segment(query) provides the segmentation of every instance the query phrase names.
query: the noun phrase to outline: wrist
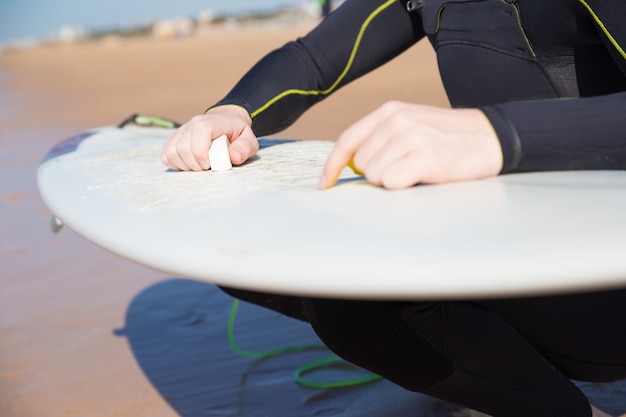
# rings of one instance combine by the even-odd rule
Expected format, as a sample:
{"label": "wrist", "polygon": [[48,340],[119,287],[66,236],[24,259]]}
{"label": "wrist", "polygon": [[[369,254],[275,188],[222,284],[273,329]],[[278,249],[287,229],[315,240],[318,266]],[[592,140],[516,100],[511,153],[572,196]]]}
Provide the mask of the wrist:
{"label": "wrist", "polygon": [[492,175],[497,175],[502,172],[504,161],[504,155],[501,143],[497,132],[488,116],[480,109],[476,109],[478,114],[480,114],[483,123],[482,134],[485,154],[489,163],[488,169]]}
{"label": "wrist", "polygon": [[225,104],[212,107],[208,108],[205,112],[205,114],[213,113],[228,114],[236,117],[242,119],[247,125],[251,126],[252,122],[252,118],[248,112],[245,108],[239,105],[233,104]]}

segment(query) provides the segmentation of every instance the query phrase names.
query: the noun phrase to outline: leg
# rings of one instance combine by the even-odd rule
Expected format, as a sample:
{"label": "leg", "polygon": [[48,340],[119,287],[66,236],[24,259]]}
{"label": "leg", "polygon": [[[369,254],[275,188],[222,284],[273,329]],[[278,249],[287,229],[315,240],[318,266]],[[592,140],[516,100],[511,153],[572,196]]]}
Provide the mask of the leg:
{"label": "leg", "polygon": [[553,364],[569,378],[586,381],[605,382],[626,378],[626,290],[616,290],[570,295],[499,300],[488,300],[477,302],[482,306],[496,313],[519,331]]}
{"label": "leg", "polygon": [[377,373],[410,390],[417,391],[499,417],[590,417],[592,413],[586,397],[514,329],[497,315],[477,305],[467,302],[399,303],[318,300],[306,300],[305,304],[310,321],[320,338],[336,353],[345,359]]}
{"label": "leg", "polygon": [[[371,370],[408,389],[421,392],[497,416],[591,416],[590,407],[586,399],[567,378],[588,379],[602,381],[626,377],[626,330],[623,318],[626,314],[626,291],[585,295],[507,300],[491,300],[474,303],[459,302],[445,303],[395,303],[306,299],[222,288],[230,295],[312,323],[315,330],[331,349],[349,361]],[[563,376],[544,357],[549,357],[567,377]],[[593,409],[593,417],[607,417],[601,411]],[[588,361],[596,357],[609,358],[609,362]]]}
{"label": "leg", "polygon": [[302,298],[298,297],[262,293],[225,287],[218,287],[223,291],[232,297],[276,311],[287,316],[309,322],[303,305]]}

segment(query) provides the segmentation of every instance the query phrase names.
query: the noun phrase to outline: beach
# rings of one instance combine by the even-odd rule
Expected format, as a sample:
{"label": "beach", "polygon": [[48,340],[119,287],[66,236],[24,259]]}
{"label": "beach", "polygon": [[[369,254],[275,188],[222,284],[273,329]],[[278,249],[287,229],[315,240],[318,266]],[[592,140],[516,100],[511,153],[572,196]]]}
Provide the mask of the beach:
{"label": "beach", "polygon": [[[239,415],[245,404],[245,415],[267,415],[267,396],[294,399],[271,409],[277,416],[311,415],[321,407],[340,407],[351,396],[364,397],[355,389],[350,395],[326,394],[324,400],[308,400],[311,405],[301,406],[302,398],[320,395],[317,391],[298,387],[290,378],[297,363],[320,352],[303,353],[257,366],[264,378],[252,374],[244,403],[239,402],[241,377],[255,361],[236,356],[227,345],[224,331],[231,300],[209,284],[189,281],[144,268],[105,252],[66,228],[54,235],[49,227],[51,214],[40,198],[36,186],[36,168],[49,149],[59,141],[90,128],[117,124],[135,112],[156,115],[183,122],[220,99],[250,66],[270,50],[306,32],[313,23],[300,25],[218,30],[203,36],[164,40],[145,37],[124,39],[117,36],[82,44],[44,45],[0,54],[2,122],[0,149],[2,216],[0,319],[0,408],[2,417],[81,416],[156,416]],[[422,46],[334,95],[277,137],[333,140],[351,123],[387,100],[419,98],[425,102],[447,106],[430,49]],[[318,340],[305,325],[282,321],[271,313],[265,315],[264,344],[281,346]],[[257,312],[251,318],[241,311],[238,326],[242,344],[246,344],[246,333],[258,327]],[[431,74],[418,84],[410,73]],[[276,382],[268,385],[268,373]]]}
{"label": "beach", "polygon": [[[0,53],[0,185],[2,214],[0,252],[0,413],[1,417],[218,416],[264,416],[292,417],[318,415],[357,416],[366,415],[389,416],[409,415],[446,416],[457,411],[453,406],[426,400],[384,382],[345,390],[313,390],[297,386],[292,380],[291,371],[302,362],[319,356],[319,352],[304,352],[277,360],[255,361],[234,355],[224,336],[231,300],[212,285],[174,277],[135,264],[100,249],[66,228],[55,234],[50,229],[51,214],[40,198],[36,184],[36,169],[48,150],[58,142],[93,127],[115,125],[134,113],[152,114],[184,122],[224,96],[245,71],[267,52],[308,31],[314,22],[302,24],[214,30],[199,36],[171,39],[109,37],[85,43],[44,45]],[[350,124],[390,99],[449,106],[438,76],[434,52],[423,42],[388,64],[334,94],[276,137],[333,140]],[[246,305],[238,315],[240,342],[252,348],[317,342],[315,335],[304,325]],[[616,413],[626,412],[625,385],[599,385],[586,385],[600,407]],[[366,414],[377,407],[384,407],[385,412]],[[387,397],[386,403],[372,398]]]}

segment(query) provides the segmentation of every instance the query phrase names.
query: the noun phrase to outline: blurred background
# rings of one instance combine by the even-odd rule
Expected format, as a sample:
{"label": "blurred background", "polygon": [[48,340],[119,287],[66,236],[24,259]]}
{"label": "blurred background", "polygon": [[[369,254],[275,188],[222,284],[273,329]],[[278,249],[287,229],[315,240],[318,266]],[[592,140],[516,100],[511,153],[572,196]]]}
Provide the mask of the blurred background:
{"label": "blurred background", "polygon": [[148,30],[156,24],[177,20],[185,20],[208,23],[215,20],[235,20],[246,17],[271,17],[283,12],[314,14],[320,14],[321,4],[315,0],[268,0],[261,2],[250,0],[242,0],[235,2],[227,0],[180,0],[176,2],[141,0],[126,1],[120,0],[82,2],[78,0],[60,0],[53,2],[46,2],[35,0],[25,0],[20,2],[5,2],[2,6],[0,37],[1,43],[35,43],[43,41],[68,40],[72,37],[91,37],[114,32],[118,33]]}

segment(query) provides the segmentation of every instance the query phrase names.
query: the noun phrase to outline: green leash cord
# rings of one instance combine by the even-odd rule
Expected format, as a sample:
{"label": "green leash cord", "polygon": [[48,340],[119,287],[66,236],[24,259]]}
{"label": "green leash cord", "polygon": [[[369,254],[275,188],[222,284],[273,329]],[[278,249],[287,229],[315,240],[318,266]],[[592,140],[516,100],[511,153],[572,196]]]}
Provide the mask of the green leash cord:
{"label": "green leash cord", "polygon": [[[305,379],[304,375],[320,368],[327,367],[331,364],[343,360],[336,355],[332,355],[309,362],[297,368],[294,372],[295,381],[300,385],[305,387],[319,389],[346,387],[373,382],[382,379],[379,375],[373,374],[352,378],[335,381],[325,382],[317,382]],[[241,349],[235,341],[234,332],[234,326],[240,300],[234,299],[231,309],[228,322],[228,341],[233,351],[241,356],[251,358],[267,358],[293,352],[316,349],[328,349],[323,345],[319,344],[299,345],[283,348],[254,352]]]}

